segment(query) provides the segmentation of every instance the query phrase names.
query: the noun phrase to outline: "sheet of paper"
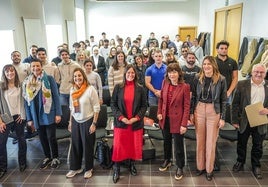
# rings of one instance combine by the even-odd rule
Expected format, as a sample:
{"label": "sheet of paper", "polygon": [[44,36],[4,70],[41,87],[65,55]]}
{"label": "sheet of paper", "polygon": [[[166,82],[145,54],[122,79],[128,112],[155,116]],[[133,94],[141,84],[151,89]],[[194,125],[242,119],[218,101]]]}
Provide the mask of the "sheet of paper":
{"label": "sheet of paper", "polygon": [[261,102],[257,102],[259,103],[252,104],[245,107],[246,112],[249,123],[251,127],[259,126],[261,125],[268,124],[268,120],[267,115],[260,115],[259,112],[263,107],[263,104]]}

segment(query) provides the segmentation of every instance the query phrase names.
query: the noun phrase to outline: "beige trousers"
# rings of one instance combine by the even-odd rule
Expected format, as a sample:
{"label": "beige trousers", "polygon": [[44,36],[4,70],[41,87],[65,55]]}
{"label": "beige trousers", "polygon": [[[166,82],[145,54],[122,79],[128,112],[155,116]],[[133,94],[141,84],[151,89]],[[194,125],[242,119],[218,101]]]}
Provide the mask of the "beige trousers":
{"label": "beige trousers", "polygon": [[196,153],[196,158],[197,168],[198,170],[202,170],[206,169],[207,172],[210,173],[213,171],[215,158],[215,154],[216,144],[218,136],[219,130],[218,124],[220,119],[220,114],[216,114],[213,103],[205,103],[199,102],[197,105],[194,115],[195,115],[195,119],[196,141],[197,146]]}

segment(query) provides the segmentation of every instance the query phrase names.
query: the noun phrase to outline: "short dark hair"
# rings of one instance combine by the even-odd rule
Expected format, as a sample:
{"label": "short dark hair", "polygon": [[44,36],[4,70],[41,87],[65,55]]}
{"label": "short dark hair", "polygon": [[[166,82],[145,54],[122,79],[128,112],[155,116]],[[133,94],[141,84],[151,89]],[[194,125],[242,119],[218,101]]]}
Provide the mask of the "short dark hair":
{"label": "short dark hair", "polygon": [[65,49],[61,49],[59,52],[60,56],[63,52],[65,52],[69,54],[69,50]]}
{"label": "short dark hair", "polygon": [[71,46],[75,48],[76,47],[81,47],[81,45],[77,42],[76,42]]}
{"label": "short dark hair", "polygon": [[90,38],[94,38],[94,36],[90,36]]}
{"label": "short dark hair", "polygon": [[106,33],[104,32],[102,32],[102,35],[106,35]]}
{"label": "short dark hair", "polygon": [[38,48],[38,46],[33,44],[33,46],[32,44],[30,48]]}
{"label": "short dark hair", "polygon": [[221,41],[217,43],[216,48],[217,49],[219,49],[220,45],[226,45],[228,49],[229,45],[229,42],[225,40],[221,40]]}
{"label": "short dark hair", "polygon": [[47,54],[46,49],[42,47],[39,47],[36,51],[37,54],[40,50],[41,51],[45,52],[45,54]]}
{"label": "short dark hair", "polygon": [[[40,66],[43,66],[42,61],[40,59],[36,58],[35,58],[31,61],[34,62],[38,62],[42,65]],[[31,62],[30,66],[32,64]]]}

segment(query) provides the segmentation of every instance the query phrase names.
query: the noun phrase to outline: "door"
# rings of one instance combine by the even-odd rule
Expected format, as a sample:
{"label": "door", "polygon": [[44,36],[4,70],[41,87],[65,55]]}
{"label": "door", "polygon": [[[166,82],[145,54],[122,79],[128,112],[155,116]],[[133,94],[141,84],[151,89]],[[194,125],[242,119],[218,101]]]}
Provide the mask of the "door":
{"label": "door", "polygon": [[193,41],[194,38],[196,38],[197,32],[197,27],[195,26],[186,26],[184,27],[180,27],[178,28],[178,32],[182,41],[186,41],[186,40],[187,35],[190,35],[191,36],[190,41]]}
{"label": "door", "polygon": [[239,54],[240,38],[242,14],[242,5],[244,4],[237,4],[239,5],[235,5],[222,8],[215,11],[215,15],[214,34],[213,51],[213,55],[216,56],[217,54],[216,49],[216,45],[219,41],[223,40],[227,40],[230,44],[228,51],[228,55],[233,58],[237,61]]}

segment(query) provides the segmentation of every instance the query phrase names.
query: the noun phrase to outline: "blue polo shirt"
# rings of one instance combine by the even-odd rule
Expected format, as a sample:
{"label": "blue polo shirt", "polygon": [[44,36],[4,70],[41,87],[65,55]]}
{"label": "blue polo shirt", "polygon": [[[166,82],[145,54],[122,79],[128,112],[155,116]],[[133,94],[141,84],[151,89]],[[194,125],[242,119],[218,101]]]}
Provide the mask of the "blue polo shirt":
{"label": "blue polo shirt", "polygon": [[[164,79],[164,78],[166,71],[167,66],[163,63],[159,69],[155,64],[151,65],[147,70],[146,69],[145,76],[150,76],[151,78],[151,83],[155,89],[160,90],[161,90],[162,82]],[[156,97],[154,93],[149,90],[149,97]]]}

